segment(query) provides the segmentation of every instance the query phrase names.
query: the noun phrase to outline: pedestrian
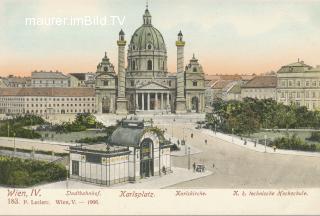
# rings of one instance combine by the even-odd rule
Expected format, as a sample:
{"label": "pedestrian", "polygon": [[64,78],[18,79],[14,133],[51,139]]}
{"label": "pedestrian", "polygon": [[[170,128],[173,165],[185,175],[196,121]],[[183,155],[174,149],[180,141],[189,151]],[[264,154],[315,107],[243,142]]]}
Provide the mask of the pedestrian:
{"label": "pedestrian", "polygon": [[254,147],[256,147],[257,143],[256,139],[254,142]]}
{"label": "pedestrian", "polygon": [[247,140],[245,140],[244,143],[245,146],[247,144]]}
{"label": "pedestrian", "polygon": [[207,139],[205,139],[205,144],[207,144]]}
{"label": "pedestrian", "polygon": [[193,133],[191,133],[191,138],[193,138]]}
{"label": "pedestrian", "polygon": [[196,167],[196,163],[194,161],[193,166],[193,170],[195,173]]}
{"label": "pedestrian", "polygon": [[274,151],[275,152],[276,152],[276,148],[278,148],[274,145],[273,147]]}
{"label": "pedestrian", "polygon": [[178,144],[179,146],[180,144],[179,138],[177,142]]}
{"label": "pedestrian", "polygon": [[212,165],[214,169],[215,165],[215,164],[213,163]]}

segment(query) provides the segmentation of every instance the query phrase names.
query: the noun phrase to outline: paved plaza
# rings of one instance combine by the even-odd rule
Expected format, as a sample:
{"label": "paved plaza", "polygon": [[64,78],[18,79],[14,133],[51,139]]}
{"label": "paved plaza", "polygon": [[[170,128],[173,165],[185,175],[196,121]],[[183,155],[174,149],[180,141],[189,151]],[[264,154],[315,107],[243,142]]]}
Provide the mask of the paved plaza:
{"label": "paved plaza", "polygon": [[[202,131],[204,130],[194,129],[196,125],[190,124],[183,124],[175,123],[172,128],[173,136],[180,139],[185,137],[187,145],[193,146],[202,151],[197,154],[191,155],[191,161],[194,162],[204,164],[208,170],[213,171],[211,175],[198,179],[176,184],[168,188],[270,188],[279,187],[283,188],[320,187],[320,158],[312,155],[304,154],[299,155],[295,154],[282,154],[282,152],[274,153],[272,149],[268,149],[266,154],[264,151],[255,151],[241,144],[232,143],[232,140],[225,140]],[[174,166],[185,168],[187,167],[188,156],[181,157],[172,157]],[[170,128],[171,124],[158,125],[162,128]],[[193,138],[189,135],[193,133]],[[207,140],[207,145],[204,141]]]}

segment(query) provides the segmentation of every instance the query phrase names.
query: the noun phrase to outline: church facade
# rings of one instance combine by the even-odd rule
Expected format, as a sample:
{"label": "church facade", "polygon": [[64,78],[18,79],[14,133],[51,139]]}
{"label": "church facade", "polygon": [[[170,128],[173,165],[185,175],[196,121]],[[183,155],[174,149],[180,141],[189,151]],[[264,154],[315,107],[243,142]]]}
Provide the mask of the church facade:
{"label": "church facade", "polygon": [[167,55],[166,44],[160,31],[153,26],[151,15],[147,7],[143,16],[143,24],[133,34],[127,48],[127,65],[125,65],[125,54],[126,44],[125,35],[122,29],[119,33],[119,38],[117,42],[118,48],[118,73],[116,73],[113,65],[110,61],[106,54],[97,67],[95,84],[97,113],[112,113],[123,114],[144,112],[157,113],[182,113],[195,112],[200,113],[204,112],[205,106],[205,99],[204,95],[205,87],[205,81],[203,69],[194,55],[187,66],[184,63],[184,48],[185,44],[181,30],[176,41],[177,51],[177,71],[169,74],[167,66]]}

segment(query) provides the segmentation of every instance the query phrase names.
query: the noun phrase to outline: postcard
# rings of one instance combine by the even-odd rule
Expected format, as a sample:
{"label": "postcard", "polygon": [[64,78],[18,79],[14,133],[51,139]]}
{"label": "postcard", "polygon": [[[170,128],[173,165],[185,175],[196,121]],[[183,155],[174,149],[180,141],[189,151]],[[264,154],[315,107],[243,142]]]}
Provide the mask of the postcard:
{"label": "postcard", "polygon": [[260,0],[198,0],[140,0],[136,1],[104,0],[27,0],[0,0],[0,215],[253,215],[320,215],[320,59],[318,53],[320,49],[320,1],[294,0]]}

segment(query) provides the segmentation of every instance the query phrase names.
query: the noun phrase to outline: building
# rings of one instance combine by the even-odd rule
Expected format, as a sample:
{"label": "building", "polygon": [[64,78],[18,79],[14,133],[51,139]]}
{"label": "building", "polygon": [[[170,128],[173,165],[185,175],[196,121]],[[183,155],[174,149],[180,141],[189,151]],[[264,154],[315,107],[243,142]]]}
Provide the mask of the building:
{"label": "building", "polygon": [[268,99],[270,98],[276,100],[276,96],[277,92],[276,87],[277,89],[277,77],[275,76],[257,76],[242,86],[241,93],[241,98],[247,98]]}
{"label": "building", "polygon": [[62,88],[71,87],[70,78],[62,73],[57,71],[55,72],[38,71],[34,71],[31,75],[31,87],[57,87]]}
{"label": "building", "polygon": [[277,73],[277,77],[278,81],[277,86],[277,101],[283,103],[287,105],[294,103],[300,106],[306,106],[310,110],[316,110],[320,108],[320,65],[314,68],[311,66],[306,64],[302,61],[297,60],[299,61],[288,65],[282,66]]}
{"label": "building", "polygon": [[242,85],[245,83],[241,82],[235,82],[230,86],[231,87],[227,89],[225,97],[225,100],[229,101],[232,100],[240,101],[241,99],[241,91]]}
{"label": "building", "polygon": [[118,47],[118,73],[115,74],[114,68],[106,54],[98,65],[96,74],[97,108],[98,113],[113,113],[122,114],[144,112],[154,113],[165,112],[185,113],[188,112],[204,112],[205,105],[204,100],[205,100],[204,93],[205,89],[204,78],[204,73],[201,66],[194,56],[186,67],[184,60],[184,50],[185,42],[183,39],[183,35],[180,30],[176,43],[177,49],[177,71],[172,75],[167,68],[167,55],[166,44],[160,31],[153,26],[151,15],[147,7],[143,16],[143,24],[133,34],[129,43],[127,53],[127,67],[125,64],[125,54],[126,42],[124,32],[121,30],[119,34]]}
{"label": "building", "polygon": [[29,113],[41,115],[52,114],[83,113],[95,113],[95,93],[94,89],[90,88],[42,88],[2,88],[0,92],[0,114],[27,114]]}
{"label": "building", "polygon": [[30,87],[31,83],[31,78],[29,77],[19,77],[11,75],[7,76],[9,77],[2,77],[1,79],[3,84],[2,87],[8,87],[17,88]]}
{"label": "building", "polygon": [[69,76],[77,79],[77,87],[87,87],[94,88],[95,86],[95,73],[89,72],[87,73],[70,73]]}
{"label": "building", "polygon": [[166,142],[150,127],[145,127],[143,121],[131,120],[124,120],[121,124],[113,133],[106,144],[85,145],[70,147],[70,178],[108,186],[115,184],[129,181],[134,182],[142,178],[145,178],[153,176],[160,176],[169,173],[171,170],[170,145]]}

